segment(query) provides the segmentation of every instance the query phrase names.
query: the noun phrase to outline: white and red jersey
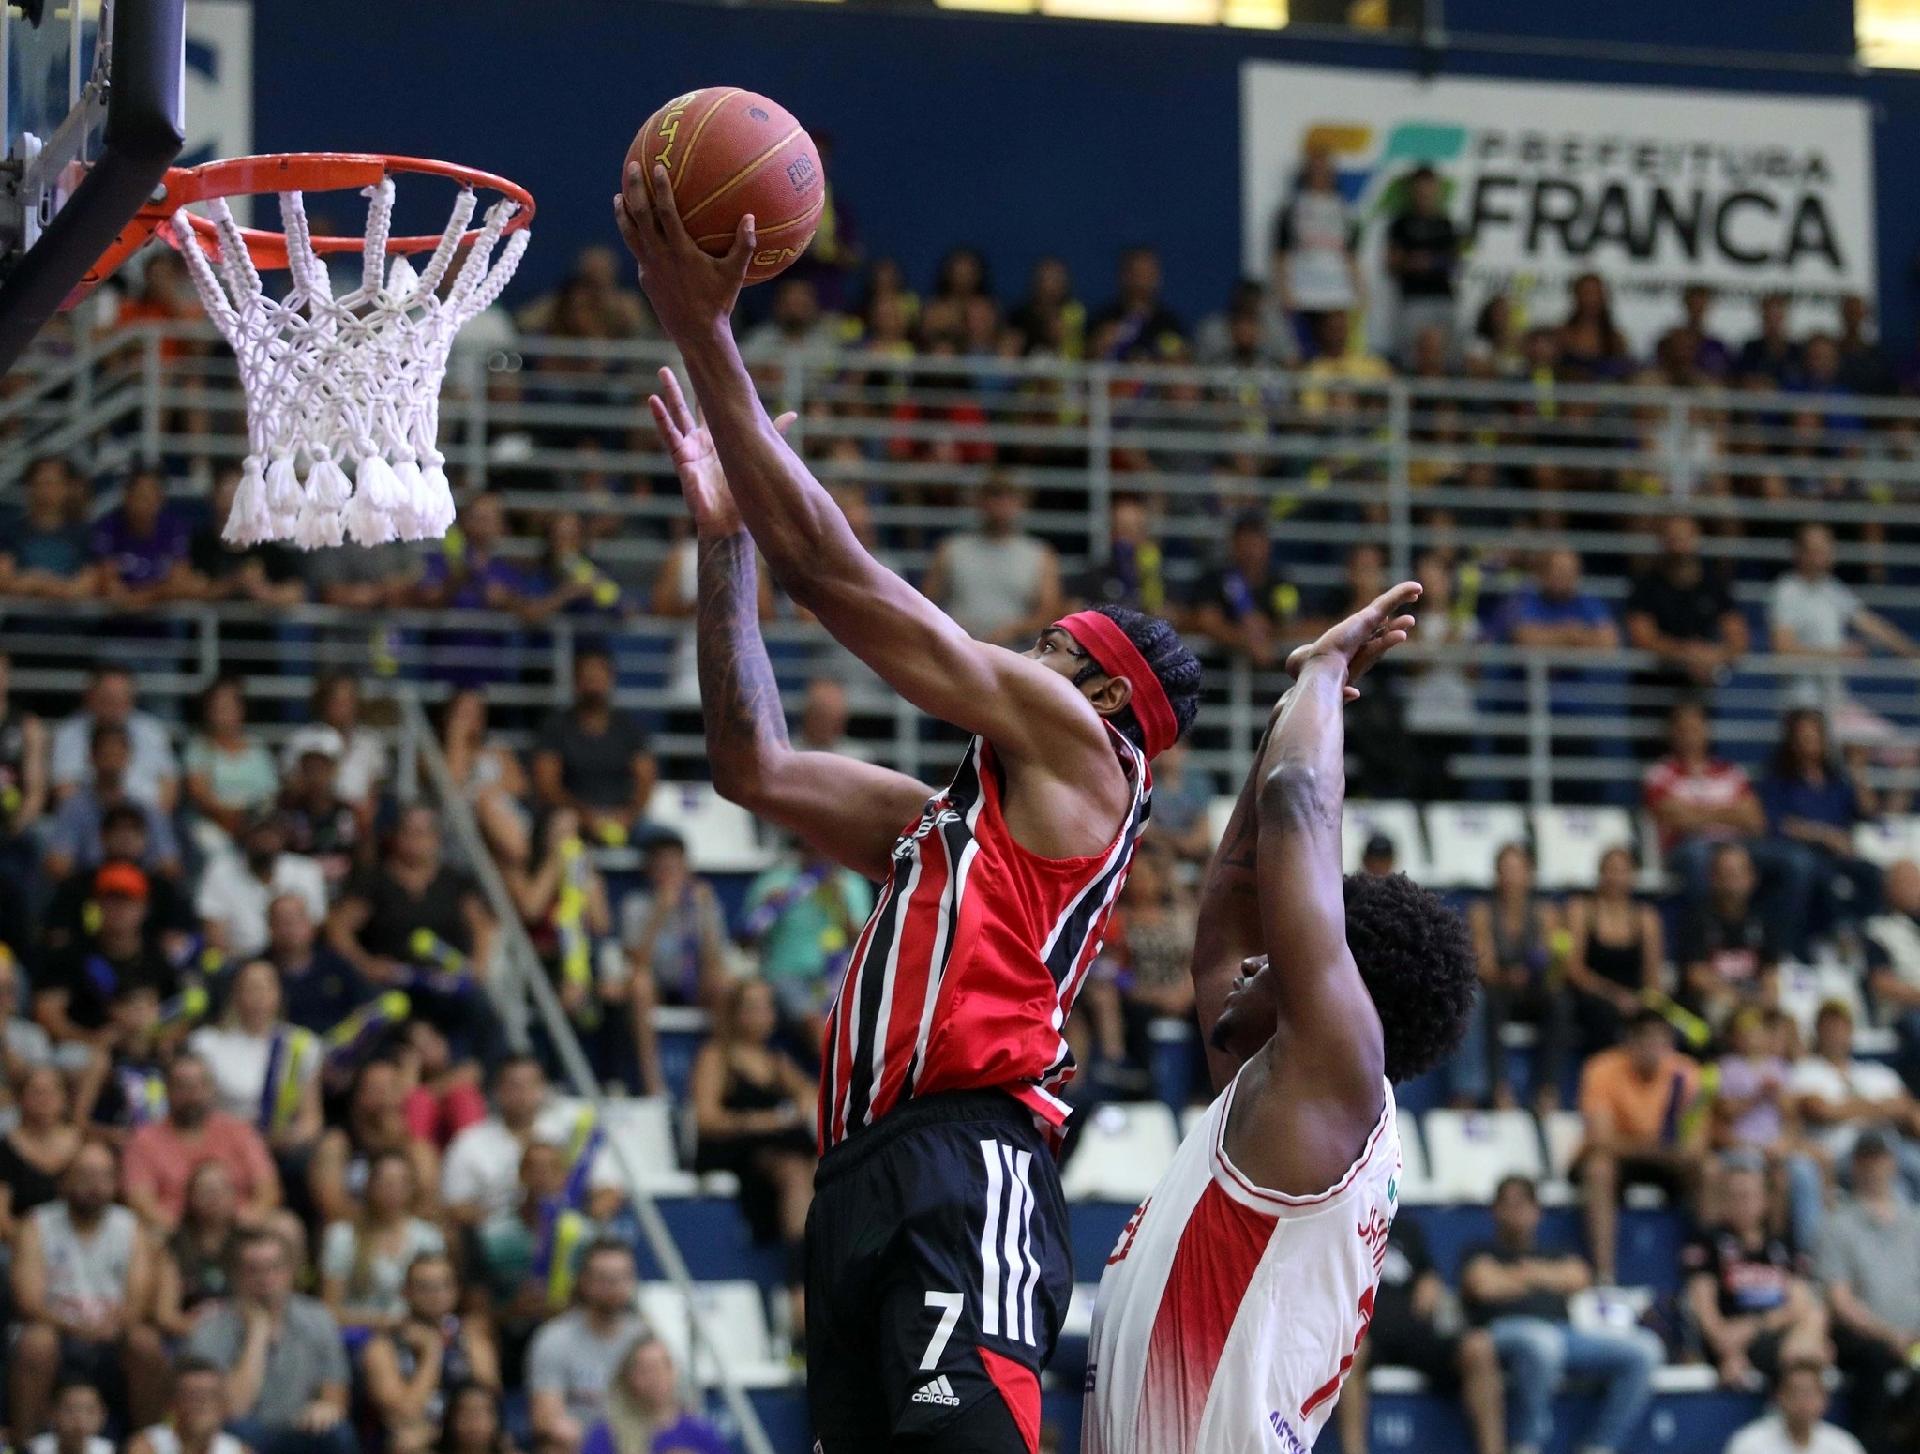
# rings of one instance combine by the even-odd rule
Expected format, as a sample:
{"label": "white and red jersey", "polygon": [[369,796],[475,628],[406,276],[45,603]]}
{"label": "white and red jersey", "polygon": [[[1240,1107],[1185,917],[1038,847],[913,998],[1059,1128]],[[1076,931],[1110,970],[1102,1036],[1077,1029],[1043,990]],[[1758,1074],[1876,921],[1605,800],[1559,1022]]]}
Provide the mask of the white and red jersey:
{"label": "white and red jersey", "polygon": [[1151,780],[1144,753],[1109,725],[1110,740],[1131,785],[1130,803],[1106,849],[1088,857],[1046,858],[1016,843],[1004,817],[1005,771],[987,740],[976,736],[952,782],[897,839],[888,878],[854,950],[825,1028],[817,1139],[823,1152],[874,1122],[904,1099],[943,1091],[1005,1089],[1055,1128],[1065,1123],[1068,1109],[1055,1093],[1075,1071],[1062,1029],[1095,955],[1149,813]]}
{"label": "white and red jersey", "polygon": [[1370,1321],[1398,1193],[1401,1149],[1390,1085],[1379,1120],[1358,1160],[1335,1187],[1318,1196],[1289,1196],[1258,1187],[1231,1163],[1223,1142],[1237,1077],[1187,1135],[1166,1175],[1128,1223],[1107,1264],[1098,1292],[1086,1378],[1082,1454],[1307,1454],[1329,1416]]}
{"label": "white and red jersey", "polygon": [[[1642,785],[1643,801],[1649,812],[1656,812],[1664,802],[1675,801],[1693,809],[1725,810],[1755,796],[1751,781],[1743,768],[1724,760],[1710,759],[1696,769],[1689,769],[1669,754],[1645,770]],[[1735,841],[1743,836],[1736,829],[1723,825],[1712,825],[1694,831],[1694,836]],[[1663,852],[1672,848],[1681,835],[1661,832],[1661,848]]]}

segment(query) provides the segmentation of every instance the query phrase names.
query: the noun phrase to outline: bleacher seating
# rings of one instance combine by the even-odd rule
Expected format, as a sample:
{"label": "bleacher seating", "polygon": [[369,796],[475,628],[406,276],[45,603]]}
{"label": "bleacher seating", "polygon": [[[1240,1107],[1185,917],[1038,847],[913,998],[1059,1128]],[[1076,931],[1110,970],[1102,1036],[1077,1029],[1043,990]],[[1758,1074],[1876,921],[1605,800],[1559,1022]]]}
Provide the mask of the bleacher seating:
{"label": "bleacher seating", "polygon": [[1440,1199],[1471,1203],[1490,1203],[1496,1185],[1504,1176],[1516,1174],[1539,1178],[1544,1168],[1538,1131],[1532,1114],[1522,1111],[1469,1111],[1435,1110],[1427,1113],[1422,1120],[1432,1177]]}
{"label": "bleacher seating", "polygon": [[[701,1381],[716,1382],[721,1358],[738,1384],[751,1388],[784,1386],[794,1381],[795,1368],[775,1351],[761,1288],[749,1280],[694,1283],[690,1297],[666,1282],[643,1283],[640,1293],[640,1311],[676,1355],[676,1361]],[[711,1341],[695,1347],[690,1314],[699,1315]]]}
{"label": "bleacher seating", "polygon": [[1424,882],[1436,889],[1486,891],[1494,885],[1497,855],[1508,843],[1529,841],[1526,811],[1515,803],[1435,803],[1424,808],[1426,840],[1431,850],[1430,877]]}
{"label": "bleacher seating", "polygon": [[1421,883],[1429,878],[1427,846],[1418,808],[1413,803],[1398,801],[1365,801],[1346,803],[1343,818],[1343,849],[1346,872],[1358,871],[1367,840],[1374,835],[1384,836],[1394,844],[1396,868]]}
{"label": "bleacher seating", "polygon": [[1062,1187],[1069,1200],[1100,1200],[1137,1203],[1149,1194],[1171,1160],[1179,1142],[1175,1116],[1163,1102],[1105,1103],[1088,1116],[1062,1174]]}
{"label": "bleacher seating", "polygon": [[1597,880],[1600,859],[1613,847],[1635,847],[1636,839],[1632,815],[1622,807],[1535,806],[1531,811],[1539,886],[1548,892],[1590,889]]}

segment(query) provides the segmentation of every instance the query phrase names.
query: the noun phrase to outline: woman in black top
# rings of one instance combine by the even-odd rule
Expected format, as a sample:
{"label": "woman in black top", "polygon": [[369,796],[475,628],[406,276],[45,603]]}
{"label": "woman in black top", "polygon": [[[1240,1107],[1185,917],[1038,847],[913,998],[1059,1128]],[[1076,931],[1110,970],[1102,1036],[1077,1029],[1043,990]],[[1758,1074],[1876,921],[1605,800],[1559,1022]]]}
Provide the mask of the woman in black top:
{"label": "woman in black top", "polygon": [[58,1182],[80,1146],[80,1132],[70,1121],[67,1088],[61,1072],[50,1066],[35,1066],[22,1077],[18,1093],[19,1124],[0,1141],[0,1240],[11,1242],[18,1223],[39,1206],[59,1198]]}
{"label": "woman in black top", "polygon": [[187,1337],[198,1323],[200,1312],[228,1295],[230,1261],[238,1235],[238,1200],[230,1173],[222,1162],[206,1161],[195,1170],[188,1183],[185,1206],[180,1224],[168,1239],[157,1265],[156,1321],[168,1337]]}
{"label": "woman in black top", "polygon": [[442,1440],[450,1400],[457,1391],[472,1384],[497,1392],[502,1381],[495,1343],[483,1326],[455,1314],[461,1293],[451,1260],[443,1253],[422,1253],[408,1265],[404,1282],[405,1316],[397,1325],[373,1336],[363,1354],[364,1387],[371,1410],[385,1432],[389,1454],[421,1454]]}
{"label": "woman in black top", "polygon": [[1645,994],[1662,990],[1665,955],[1660,917],[1653,906],[1636,901],[1633,890],[1636,867],[1626,847],[1609,849],[1600,861],[1596,888],[1591,895],[1574,899],[1567,908],[1570,945],[1567,974],[1582,1057],[1617,1044],[1627,1018],[1642,1004]]}
{"label": "woman in black top", "polygon": [[700,1049],[692,1070],[691,1091],[697,1138],[696,1171],[732,1171],[741,1181],[742,1205],[758,1241],[782,1241],[793,1252],[791,1289],[797,1330],[801,1313],[798,1251],[804,1238],[816,1158],[812,1122],[813,1084],[793,1060],[771,1044],[778,1013],[771,988],[761,979],[740,979],[730,985],[716,1019],[713,1037]]}

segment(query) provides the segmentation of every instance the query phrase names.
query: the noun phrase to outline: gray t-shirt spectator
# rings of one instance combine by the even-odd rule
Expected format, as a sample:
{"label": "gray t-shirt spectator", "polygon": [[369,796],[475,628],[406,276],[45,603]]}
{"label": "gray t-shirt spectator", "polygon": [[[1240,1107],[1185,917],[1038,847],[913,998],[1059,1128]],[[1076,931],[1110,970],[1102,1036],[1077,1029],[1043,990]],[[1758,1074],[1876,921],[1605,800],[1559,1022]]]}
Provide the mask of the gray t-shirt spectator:
{"label": "gray t-shirt spectator", "polygon": [[538,752],[551,752],[559,758],[564,789],[590,808],[620,809],[632,803],[635,793],[635,759],[649,750],[648,736],[633,717],[619,710],[611,711],[605,732],[586,732],[574,711],[554,713],[543,727],[537,746]]}
{"label": "gray t-shirt spectator", "polygon": [[1773,586],[1768,607],[1771,628],[1789,630],[1800,649],[1815,651],[1835,651],[1845,646],[1849,639],[1849,626],[1862,609],[1860,600],[1852,590],[1830,574],[1812,582],[1796,570],[1779,577]]}
{"label": "gray t-shirt spectator", "polygon": [[607,1391],[619,1360],[647,1325],[637,1312],[623,1318],[611,1337],[603,1338],[594,1333],[583,1310],[575,1309],[551,1320],[534,1336],[527,1356],[527,1386],[530,1394],[548,1390],[562,1394],[569,1415],[589,1427],[604,1416]]}
{"label": "gray t-shirt spectator", "polygon": [[1874,1218],[1858,1203],[1848,1202],[1828,1217],[1820,1243],[1817,1265],[1820,1280],[1825,1284],[1843,1283],[1877,1316],[1903,1329],[1920,1328],[1920,1208],[1900,1203],[1887,1223]]}
{"label": "gray t-shirt spectator", "polygon": [[[256,1420],[270,1429],[291,1426],[328,1385],[348,1385],[350,1376],[338,1325],[323,1303],[297,1294],[289,1299],[280,1336],[270,1344],[258,1398],[252,1410],[229,1410],[234,1418]],[[244,1340],[244,1320],[237,1306],[227,1301],[206,1317],[187,1340],[186,1356],[208,1360],[228,1372],[238,1363]]]}
{"label": "gray t-shirt spectator", "polygon": [[[166,728],[158,719],[144,712],[133,711],[126,724],[131,754],[126,779],[127,795],[144,804],[157,805],[160,801],[160,784],[165,780],[178,780],[180,769]],[[91,782],[92,772],[90,757],[94,721],[90,713],[82,712],[64,719],[52,733],[50,777],[56,789]]]}
{"label": "gray t-shirt spectator", "polygon": [[316,597],[323,597],[328,588],[385,584],[408,579],[419,572],[418,554],[415,548],[400,541],[371,547],[347,545],[314,551],[306,559],[307,580]]}

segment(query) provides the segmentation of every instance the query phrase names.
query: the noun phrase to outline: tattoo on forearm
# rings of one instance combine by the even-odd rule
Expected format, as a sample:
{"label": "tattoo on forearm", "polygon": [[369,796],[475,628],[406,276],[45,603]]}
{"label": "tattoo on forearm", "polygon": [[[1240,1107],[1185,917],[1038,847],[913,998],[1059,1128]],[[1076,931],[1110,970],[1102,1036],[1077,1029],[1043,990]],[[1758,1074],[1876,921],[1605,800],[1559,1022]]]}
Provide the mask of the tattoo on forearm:
{"label": "tattoo on forearm", "polygon": [[699,543],[697,549],[697,669],[709,755],[715,758],[752,751],[756,746],[785,745],[788,740],[783,708],[757,620],[758,585],[754,546],[745,533]]}

